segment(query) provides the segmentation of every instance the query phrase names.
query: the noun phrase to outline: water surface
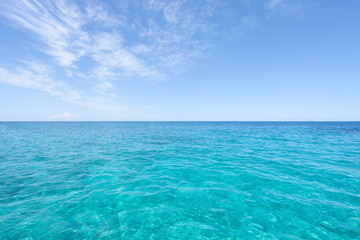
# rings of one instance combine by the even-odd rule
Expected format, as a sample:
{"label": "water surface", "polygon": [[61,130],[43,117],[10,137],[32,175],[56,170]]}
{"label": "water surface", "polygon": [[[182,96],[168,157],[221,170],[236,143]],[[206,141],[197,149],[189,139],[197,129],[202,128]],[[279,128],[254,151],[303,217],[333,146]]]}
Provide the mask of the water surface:
{"label": "water surface", "polygon": [[360,122],[354,122],[126,122],[78,122],[74,123],[0,123],[0,239],[360,239]]}

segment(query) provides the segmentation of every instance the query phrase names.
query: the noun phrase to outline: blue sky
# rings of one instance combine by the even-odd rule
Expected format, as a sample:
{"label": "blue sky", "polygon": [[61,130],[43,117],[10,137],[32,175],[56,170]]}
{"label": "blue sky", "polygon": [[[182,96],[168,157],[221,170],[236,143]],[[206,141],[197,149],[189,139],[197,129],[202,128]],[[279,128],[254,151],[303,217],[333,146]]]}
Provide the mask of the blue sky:
{"label": "blue sky", "polygon": [[341,1],[323,0],[203,0],[195,1],[159,0],[137,1],[128,0],[120,1],[16,0],[12,1],[0,0],[0,121],[125,120],[228,120],[232,121],[271,120],[360,120],[360,0]]}

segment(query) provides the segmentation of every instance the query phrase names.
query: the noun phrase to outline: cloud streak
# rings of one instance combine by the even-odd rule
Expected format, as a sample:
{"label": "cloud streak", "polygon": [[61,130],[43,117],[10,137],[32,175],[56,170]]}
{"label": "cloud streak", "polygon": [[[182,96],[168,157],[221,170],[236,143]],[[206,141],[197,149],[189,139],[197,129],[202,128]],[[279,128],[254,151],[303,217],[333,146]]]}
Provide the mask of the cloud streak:
{"label": "cloud streak", "polygon": [[[199,39],[200,35],[210,30],[212,24],[206,24],[205,19],[213,13],[190,8],[190,4],[180,1],[154,1],[144,2],[136,6],[141,14],[146,14],[149,18],[143,19],[135,14],[135,20],[131,21],[130,18],[134,18],[132,14],[125,12],[121,19],[111,15],[100,5],[87,5],[84,9],[71,2],[62,0],[52,2],[48,1],[39,2],[34,0],[16,0],[11,3],[0,2],[0,13],[11,21],[13,25],[30,32],[41,42],[37,44],[37,49],[54,58],[61,67],[78,69],[77,62],[83,57],[88,57],[95,61],[95,66],[92,71],[93,77],[103,82],[114,77],[139,77],[152,80],[157,79],[163,79],[165,75],[157,69],[178,67],[185,64],[196,56],[200,56],[206,44]],[[123,38],[122,32],[131,32],[135,38],[130,41]],[[99,28],[95,30],[88,30],[92,27]],[[157,20],[160,16],[162,20]]]}
{"label": "cloud streak", "polygon": [[54,3],[46,1],[40,2],[28,0],[15,1],[10,3],[2,2],[0,6],[0,13],[4,16],[11,20],[14,25],[30,32],[34,34],[41,43],[41,45],[37,46],[40,50],[56,59],[61,66],[69,66],[80,57],[85,54],[86,50],[89,46],[89,36],[80,29],[85,23],[84,17],[80,12],[76,5],[59,0]]}
{"label": "cloud streak", "polygon": [[270,0],[268,3],[268,9],[273,10],[278,6],[281,4],[282,0]]}
{"label": "cloud streak", "polygon": [[[60,67],[68,68],[79,69],[77,62],[83,57],[96,61],[92,77],[103,83],[109,75],[121,76],[121,74],[144,77],[153,78],[161,76],[156,70],[152,70],[135,55],[121,45],[122,39],[122,35],[113,31],[124,25],[114,17],[110,17],[105,9],[100,6],[89,5],[83,10],[75,4],[70,2],[61,0],[52,2],[47,1],[41,2],[26,0],[18,0],[11,3],[2,2],[0,5],[0,13],[11,21],[12,24],[33,34],[38,41],[36,45],[37,49],[55,59]],[[85,29],[96,26],[101,26],[104,30],[91,31]],[[120,59],[116,62],[103,60],[107,59],[114,59]],[[101,69],[105,69],[100,73]]]}
{"label": "cloud streak", "polygon": [[[213,19],[216,7],[221,2],[213,0],[203,0],[200,5],[191,1],[173,0],[123,1],[111,7],[105,2],[59,0],[55,1],[19,0],[0,2],[0,13],[7,21],[11,25],[26,33],[26,37],[23,41],[28,47],[27,64],[15,62],[9,68],[0,63],[0,81],[11,85],[40,90],[52,96],[56,96],[65,101],[92,108],[100,108],[100,103],[114,102],[110,99],[116,96],[116,89],[121,81],[134,80],[156,82],[166,79],[189,66],[206,55],[212,43],[208,37],[214,35],[217,24]],[[242,17],[240,30],[253,28],[257,23],[256,16]],[[81,87],[86,84],[86,88]]]}
{"label": "cloud streak", "polygon": [[41,64],[33,63],[26,63],[24,67],[19,67],[11,71],[4,68],[0,67],[0,82],[6,83],[10,85],[22,87],[39,90],[45,92],[50,95],[59,97],[65,101],[70,102],[82,102],[83,98],[82,94],[78,91],[74,90],[67,84],[63,82],[53,80],[50,76],[52,69],[50,66]]}
{"label": "cloud streak", "polygon": [[267,4],[267,8],[271,13],[272,14],[276,13],[282,15],[294,15],[301,13],[304,7],[302,3],[298,1],[288,0],[269,0]]}

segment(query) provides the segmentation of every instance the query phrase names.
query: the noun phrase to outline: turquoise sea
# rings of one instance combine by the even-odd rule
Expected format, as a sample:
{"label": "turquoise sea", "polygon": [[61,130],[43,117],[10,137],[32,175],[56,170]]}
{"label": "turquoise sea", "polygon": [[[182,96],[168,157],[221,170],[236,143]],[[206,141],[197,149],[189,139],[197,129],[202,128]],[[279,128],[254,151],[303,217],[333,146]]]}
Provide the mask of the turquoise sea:
{"label": "turquoise sea", "polygon": [[44,122],[4,123],[0,124],[0,239],[191,239],[360,239],[360,122],[58,122],[48,123]]}

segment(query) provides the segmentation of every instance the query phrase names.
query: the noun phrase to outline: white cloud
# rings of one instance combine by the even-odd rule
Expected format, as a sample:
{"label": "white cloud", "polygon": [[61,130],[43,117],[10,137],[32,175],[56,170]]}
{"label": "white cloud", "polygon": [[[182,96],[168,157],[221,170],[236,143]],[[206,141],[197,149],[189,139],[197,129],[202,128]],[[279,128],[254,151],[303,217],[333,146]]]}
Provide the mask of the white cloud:
{"label": "white cloud", "polygon": [[267,3],[267,7],[271,14],[269,15],[268,16],[275,14],[286,15],[296,15],[302,12],[304,7],[302,2],[297,1],[293,0],[271,0]]}
{"label": "white cloud", "polygon": [[72,120],[80,118],[76,115],[72,114],[68,112],[64,112],[64,113],[55,114],[49,117],[50,119],[59,120]]}
{"label": "white cloud", "polygon": [[181,8],[180,2],[176,1],[174,1],[163,7],[164,16],[166,20],[167,21],[172,24],[176,24],[178,23],[180,18],[181,18],[180,13],[180,6]]}
{"label": "white cloud", "polygon": [[[125,1],[119,2],[115,12],[106,2],[91,1],[53,0],[40,1],[34,0],[14,0],[12,1],[0,1],[0,14],[9,20],[10,24],[26,32],[25,38],[31,49],[27,54],[28,63],[8,68],[0,66],[0,81],[11,85],[40,90],[50,95],[59,97],[65,101],[92,108],[108,108],[109,104],[114,109],[123,109],[112,101],[116,88],[116,81],[121,81],[125,79],[139,79],[154,82],[168,78],[169,74],[178,72],[184,67],[190,65],[206,55],[211,45],[210,37],[217,25],[210,20],[216,12],[216,4],[221,2],[210,0],[204,0],[200,6],[189,1],[175,0]],[[248,16],[241,19],[241,30],[254,27],[257,23],[256,17]],[[38,52],[45,53],[45,58],[40,61]],[[88,89],[77,90],[85,85]]]}
{"label": "white cloud", "polygon": [[121,13],[115,16],[109,16],[107,10],[101,5],[96,5],[89,3],[90,4],[85,7],[85,10],[87,14],[88,19],[96,22],[100,22],[102,26],[108,27],[109,28],[119,26],[119,25],[126,26],[125,18]]}
{"label": "white cloud", "polygon": [[208,34],[211,34],[215,25],[209,20],[215,10],[209,7],[214,2],[208,1],[204,1],[201,8],[194,7],[190,2],[174,0],[176,1],[154,1],[144,2],[142,6],[144,12],[150,13],[148,18],[144,23],[139,20],[134,23],[137,26],[139,39],[142,45],[141,50],[145,50],[152,49],[146,57],[146,60],[154,65],[172,69],[178,69],[193,63],[194,60],[204,56],[209,48]]}
{"label": "white cloud", "polygon": [[[4,68],[0,67],[0,83],[3,83],[14,86],[38,90],[42,91],[51,96],[55,96],[60,98],[64,101],[88,108],[110,112],[119,112],[133,110],[132,108],[125,107],[116,102],[111,99],[112,94],[106,94],[106,97],[98,96],[89,96],[90,94],[86,95],[81,91],[72,88],[64,82],[54,80],[51,76],[54,71],[51,66],[42,64],[24,62],[25,67],[19,67],[11,71]],[[110,87],[107,82],[100,82],[97,87],[102,91],[106,91]]]}
{"label": "white cloud", "polygon": [[267,8],[268,6],[268,9],[272,10],[276,8],[278,6],[279,6],[282,1],[283,0],[270,0],[268,3]]}
{"label": "white cloud", "polygon": [[[148,42],[148,39],[139,39],[134,43],[127,41],[127,46],[124,46],[125,39],[120,32],[128,26],[123,22],[127,19],[123,16],[121,18],[110,16],[102,5],[95,5],[87,4],[83,10],[74,3],[65,0],[38,2],[34,0],[17,0],[12,2],[0,2],[0,14],[11,20],[12,24],[34,34],[40,42],[35,43],[37,49],[55,58],[60,67],[64,67],[68,77],[72,79],[73,75],[67,68],[74,68],[78,69],[82,58],[92,59],[95,63],[92,68],[83,74],[91,76],[95,82],[100,81],[101,85],[112,86],[111,81],[118,79],[122,79],[132,77],[139,77],[145,79],[156,80],[163,79],[164,75],[157,69],[159,60],[165,58],[159,56],[155,59],[157,52],[170,55],[168,59],[173,58],[169,51],[165,51],[163,41],[158,39],[165,36],[169,39],[177,39],[181,34],[176,35],[169,32],[159,35],[162,30],[160,28],[156,36],[152,36],[152,40],[157,39],[163,43],[155,49],[152,44],[144,43],[140,43],[143,41]],[[165,6],[168,10],[169,14],[175,15],[175,10],[163,3],[161,9]],[[151,52],[146,52],[146,56],[137,56],[141,53],[145,53],[145,49],[151,49]],[[98,28],[89,31],[88,24],[93,28]],[[140,34],[137,30],[133,33],[136,35]],[[177,4],[171,4],[171,6],[179,5],[179,1]],[[94,83],[95,87],[100,83]],[[169,62],[165,60],[163,62]]]}
{"label": "white cloud", "polygon": [[[116,69],[119,69],[123,74],[128,75],[133,75],[142,77],[155,78],[161,78],[161,74],[154,70],[152,70],[146,67],[145,64],[134,55],[122,49],[117,49],[116,51],[106,52],[98,52],[93,55],[94,59],[100,63],[100,67],[96,70],[101,71],[97,73],[100,76],[112,75],[116,75]],[[103,66],[105,70],[101,70]]]}
{"label": "white cloud", "polygon": [[100,80],[100,85],[102,90],[109,89],[113,85],[109,82],[119,78],[140,77],[152,80],[158,80],[163,78],[162,74],[148,66],[145,61],[141,60],[136,54],[135,52],[132,52],[133,48],[127,50],[123,45],[124,40],[120,33],[104,33],[93,36],[93,43],[90,55],[97,63],[96,67],[94,67],[91,73],[92,77]]}
{"label": "white cloud", "polygon": [[[55,58],[59,65],[66,68],[77,68],[82,58],[91,58],[96,62],[91,72],[93,78],[102,82],[109,82],[117,78],[130,77],[138,77],[153,80],[163,79],[165,75],[159,70],[163,68],[175,68],[186,65],[196,57],[200,57],[208,45],[201,35],[211,30],[212,25],[206,22],[207,17],[211,16],[213,10],[207,6],[212,4],[206,0],[202,9],[195,8],[190,4],[179,0],[173,1],[152,0],[148,2],[134,3],[138,9],[139,14],[134,16],[124,7],[117,16],[110,15],[104,6],[100,4],[87,4],[82,8],[72,2],[64,0],[54,1],[16,0],[9,2],[0,2],[0,14],[11,20],[14,25],[32,33],[41,41],[37,43],[37,49]],[[130,31],[133,39],[127,39],[120,33],[124,31]],[[141,15],[146,15],[148,19],[143,19]],[[162,16],[166,23],[158,19]],[[72,74],[68,71],[68,76],[72,78]]]}
{"label": "white cloud", "polygon": [[40,90],[49,94],[53,96],[57,96],[64,100],[68,102],[77,102],[82,101],[82,94],[78,91],[71,89],[66,83],[54,80],[50,77],[51,67],[47,65],[35,63],[25,63],[26,67],[19,67],[12,71],[0,67],[0,82],[6,83],[10,85],[28,88],[33,89]]}
{"label": "white cloud", "polygon": [[19,0],[10,2],[2,1],[0,4],[0,13],[12,21],[14,25],[28,31],[33,32],[42,43],[37,47],[42,51],[54,57],[61,66],[69,66],[87,51],[89,40],[87,33],[81,30],[81,26],[85,24],[86,20],[76,5],[61,0],[54,2],[44,1],[40,3],[40,2],[29,0]]}

